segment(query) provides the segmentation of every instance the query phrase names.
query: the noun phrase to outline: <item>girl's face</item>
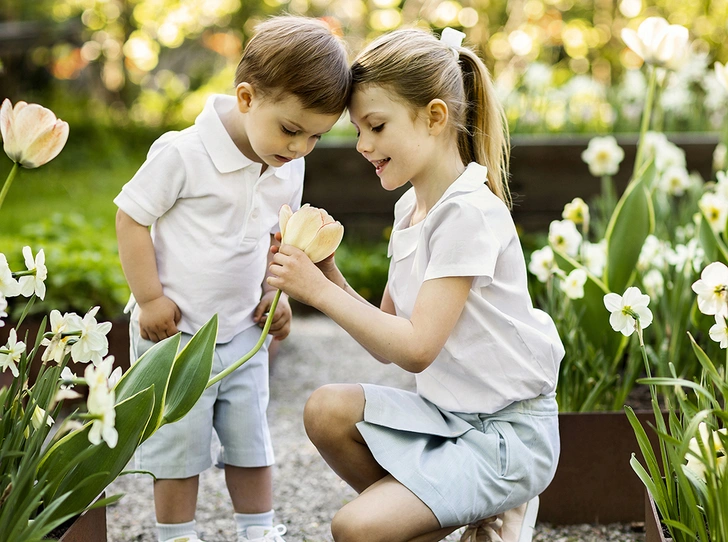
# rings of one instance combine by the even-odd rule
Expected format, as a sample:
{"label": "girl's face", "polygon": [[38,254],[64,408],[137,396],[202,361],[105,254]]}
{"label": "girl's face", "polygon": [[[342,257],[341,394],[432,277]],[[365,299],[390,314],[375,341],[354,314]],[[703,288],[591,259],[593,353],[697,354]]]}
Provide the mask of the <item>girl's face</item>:
{"label": "girl's face", "polygon": [[246,82],[238,86],[238,108],[244,114],[242,125],[243,129],[234,139],[245,155],[253,161],[274,167],[279,167],[292,160],[305,156],[311,152],[323,133],[328,132],[339,118],[339,114],[323,114],[310,109],[305,109],[298,98],[291,94],[283,94],[276,97],[263,96],[253,91]]}
{"label": "girl's face", "polygon": [[393,94],[384,87],[368,85],[362,88],[355,88],[349,106],[350,119],[358,131],[357,149],[375,168],[383,187],[387,190],[394,190],[410,181],[414,184],[426,176],[436,149],[432,146],[436,143],[429,130],[427,116],[423,114],[414,115],[413,110],[400,101],[393,99]]}

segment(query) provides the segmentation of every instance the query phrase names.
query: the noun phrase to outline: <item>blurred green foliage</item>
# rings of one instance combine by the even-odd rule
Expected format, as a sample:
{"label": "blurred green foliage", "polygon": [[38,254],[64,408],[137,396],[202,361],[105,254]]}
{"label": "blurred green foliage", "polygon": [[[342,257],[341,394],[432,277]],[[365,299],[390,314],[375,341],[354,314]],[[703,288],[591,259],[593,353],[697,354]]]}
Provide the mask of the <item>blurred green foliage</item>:
{"label": "blurred green foliage", "polygon": [[389,260],[387,256],[387,245],[386,241],[374,242],[364,242],[352,243],[344,241],[337,250],[335,258],[338,266],[351,286],[361,295],[374,304],[379,305],[388,279]]}

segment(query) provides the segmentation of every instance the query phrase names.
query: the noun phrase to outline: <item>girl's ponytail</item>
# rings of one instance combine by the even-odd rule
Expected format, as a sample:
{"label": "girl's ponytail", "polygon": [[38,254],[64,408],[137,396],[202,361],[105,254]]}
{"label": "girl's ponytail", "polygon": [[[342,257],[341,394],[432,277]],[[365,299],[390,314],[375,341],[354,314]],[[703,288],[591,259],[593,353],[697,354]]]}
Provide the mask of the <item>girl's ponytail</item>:
{"label": "girl's ponytail", "polygon": [[499,101],[486,66],[472,50],[464,47],[458,49],[460,63],[462,71],[466,102],[466,109],[463,129],[458,134],[458,146],[461,157],[466,164],[474,161],[488,168],[488,183],[491,190],[511,208],[512,204],[510,192],[508,185],[510,146],[508,127],[504,111]]}

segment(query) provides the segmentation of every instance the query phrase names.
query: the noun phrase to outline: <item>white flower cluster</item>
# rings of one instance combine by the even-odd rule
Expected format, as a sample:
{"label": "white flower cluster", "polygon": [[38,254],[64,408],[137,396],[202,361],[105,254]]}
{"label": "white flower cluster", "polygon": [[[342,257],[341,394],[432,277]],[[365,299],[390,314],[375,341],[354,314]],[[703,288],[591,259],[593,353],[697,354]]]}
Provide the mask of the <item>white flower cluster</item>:
{"label": "white flower cluster", "polygon": [[716,176],[717,182],[710,187],[701,198],[698,203],[700,209],[710,225],[713,231],[720,234],[726,232],[726,222],[728,219],[728,171],[717,171]]}
{"label": "white flower cluster", "polygon": [[[44,363],[51,361],[61,364],[69,354],[72,361],[79,363],[92,362],[85,370],[84,380],[76,379],[68,367],[62,371],[56,400],[80,396],[70,390],[72,384],[79,381],[87,384],[89,388],[86,417],[93,422],[88,439],[95,445],[103,440],[112,448],[116,445],[118,437],[115,428],[115,398],[113,388],[115,380],[119,378],[121,369],[117,368],[112,375],[113,357],[104,358],[108,352],[108,340],[106,336],[112,327],[110,322],[97,322],[96,317],[99,307],[93,307],[83,318],[74,313],[63,314],[53,309],[50,314],[50,332],[46,333],[40,345],[46,347],[41,358]],[[4,325],[3,318],[7,317],[8,298],[20,295],[27,297],[35,295],[42,299],[45,295],[45,280],[48,276],[42,248],[33,259],[31,248],[27,246],[22,249],[27,270],[12,273],[5,255],[0,252],[0,325]],[[25,343],[18,340],[17,332],[14,328],[9,331],[6,344],[0,347],[0,373],[9,370],[15,378],[19,377],[18,366],[27,349]],[[33,414],[34,424],[43,419],[46,412],[39,408]],[[54,419],[46,417],[47,423],[52,424]]]}

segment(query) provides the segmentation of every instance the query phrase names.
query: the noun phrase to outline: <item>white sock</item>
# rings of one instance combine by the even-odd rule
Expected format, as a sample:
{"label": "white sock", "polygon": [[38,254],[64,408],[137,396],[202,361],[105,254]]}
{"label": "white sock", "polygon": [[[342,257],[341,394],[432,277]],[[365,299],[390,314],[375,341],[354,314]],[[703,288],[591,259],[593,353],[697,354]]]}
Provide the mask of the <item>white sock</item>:
{"label": "white sock", "polygon": [[246,536],[248,527],[255,526],[268,527],[272,527],[272,525],[274,514],[274,509],[267,512],[254,514],[248,514],[234,513],[234,518],[237,528],[237,534],[240,536]]}
{"label": "white sock", "polygon": [[184,523],[168,524],[156,523],[159,542],[163,542],[176,537],[191,536],[197,536],[196,529],[196,521],[192,519],[192,521]]}

